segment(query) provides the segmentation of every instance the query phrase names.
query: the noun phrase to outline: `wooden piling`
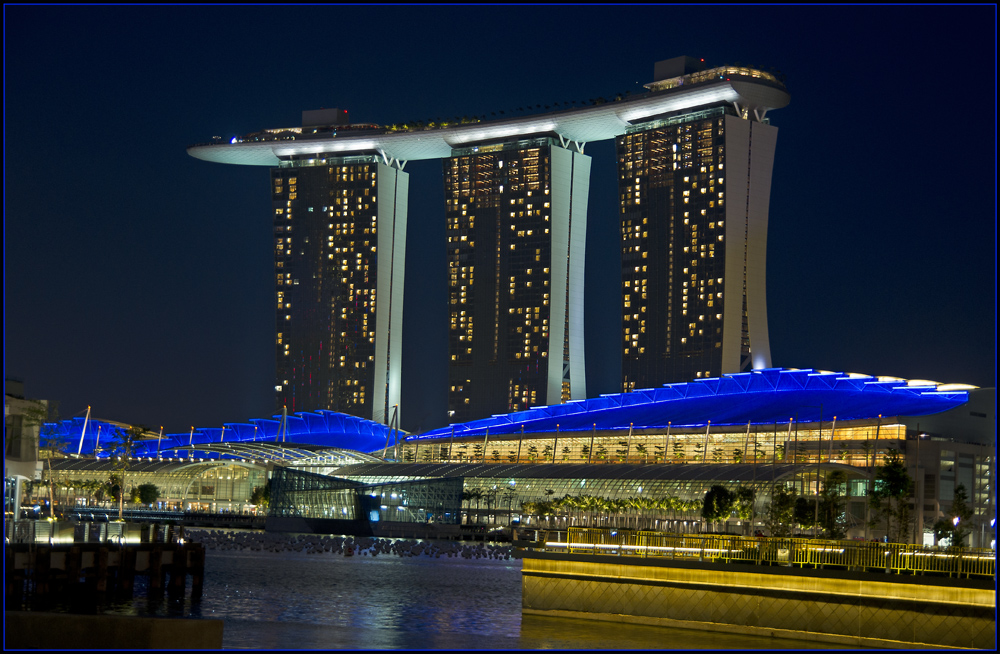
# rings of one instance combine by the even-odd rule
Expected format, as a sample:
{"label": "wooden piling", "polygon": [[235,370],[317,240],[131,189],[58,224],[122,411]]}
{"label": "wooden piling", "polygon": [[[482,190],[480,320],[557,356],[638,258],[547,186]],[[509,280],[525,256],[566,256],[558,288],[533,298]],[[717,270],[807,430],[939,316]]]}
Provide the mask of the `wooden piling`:
{"label": "wooden piling", "polygon": [[171,574],[168,589],[168,593],[172,598],[183,597],[185,591],[186,585],[188,550],[187,546],[179,546],[174,552]]}
{"label": "wooden piling", "polygon": [[35,600],[45,600],[48,596],[51,590],[50,583],[51,561],[51,547],[47,546],[41,546],[37,548],[35,556],[34,577],[35,581],[34,596]]}
{"label": "wooden piling", "polygon": [[108,588],[108,572],[109,552],[107,547],[99,547],[95,557],[96,587],[96,591],[101,594],[107,593]]}
{"label": "wooden piling", "polygon": [[149,580],[148,586],[150,593],[159,594],[163,592],[163,583],[165,571],[162,568],[162,564],[163,546],[155,543],[149,552],[149,565],[147,573]]}
{"label": "wooden piling", "polygon": [[204,547],[197,543],[175,544],[149,543],[134,545],[99,545],[88,543],[53,545],[17,544],[7,546],[5,560],[5,596],[7,607],[19,607],[25,603],[37,606],[72,598],[99,603],[110,597],[126,598],[134,596],[136,575],[147,575],[149,596],[157,596],[167,590],[172,598],[182,598],[187,590],[187,575],[192,575],[191,597],[198,600],[203,594],[206,556]]}
{"label": "wooden piling", "polygon": [[119,562],[117,574],[118,581],[116,591],[121,597],[132,597],[134,589],[134,581],[136,569],[137,555],[137,548],[133,547],[122,547],[119,552]]}
{"label": "wooden piling", "polygon": [[204,547],[199,547],[191,552],[192,561],[191,566],[192,583],[191,596],[192,600],[197,600],[202,597],[206,552]]}
{"label": "wooden piling", "polygon": [[73,546],[68,551],[66,559],[66,567],[67,585],[73,585],[79,583],[81,577],[82,559],[82,549],[78,546]]}

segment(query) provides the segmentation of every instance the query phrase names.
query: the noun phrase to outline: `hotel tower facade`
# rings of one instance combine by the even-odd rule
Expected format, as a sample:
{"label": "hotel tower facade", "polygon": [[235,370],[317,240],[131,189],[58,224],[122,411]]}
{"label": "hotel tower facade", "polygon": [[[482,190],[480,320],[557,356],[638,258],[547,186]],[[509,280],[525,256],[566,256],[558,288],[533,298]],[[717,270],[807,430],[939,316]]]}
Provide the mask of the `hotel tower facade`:
{"label": "hotel tower facade", "polygon": [[409,160],[439,159],[443,161],[448,285],[448,343],[448,411],[455,422],[587,398],[583,336],[585,248],[591,159],[583,153],[587,142],[616,139],[622,259],[622,388],[627,391],[770,366],[764,286],[767,215],[776,131],[765,115],[790,101],[784,85],[773,75],[750,67],[706,67],[689,56],[657,62],[648,92],[574,108],[498,120],[472,119],[455,124],[384,126],[350,123],[342,110],[303,112],[303,127],[267,130],[187,148],[192,157],[222,163],[270,166],[275,239],[277,407],[295,411],[335,410],[387,423],[400,401],[402,308]]}
{"label": "hotel tower facade", "polygon": [[[276,299],[276,401],[278,410],[299,411],[332,410],[383,422],[389,420],[399,403],[401,369],[403,289],[408,187],[408,175],[393,164],[366,152],[347,156],[289,155],[270,171],[274,223]],[[346,125],[346,112],[328,110],[303,113],[303,130],[337,121]]]}
{"label": "hotel tower facade", "polygon": [[[710,105],[632,125],[616,139],[622,243],[622,391],[771,367],[765,292],[766,246],[769,199],[777,129],[766,122],[767,109],[736,102]],[[687,57],[658,63],[654,82],[645,86],[654,92],[714,81],[721,75],[718,70],[701,71],[700,63]],[[761,83],[781,84],[773,76],[756,71]]]}
{"label": "hotel tower facade", "polygon": [[586,398],[583,332],[583,285],[590,158],[548,137],[461,148],[444,162],[449,285],[449,414],[459,421]]}

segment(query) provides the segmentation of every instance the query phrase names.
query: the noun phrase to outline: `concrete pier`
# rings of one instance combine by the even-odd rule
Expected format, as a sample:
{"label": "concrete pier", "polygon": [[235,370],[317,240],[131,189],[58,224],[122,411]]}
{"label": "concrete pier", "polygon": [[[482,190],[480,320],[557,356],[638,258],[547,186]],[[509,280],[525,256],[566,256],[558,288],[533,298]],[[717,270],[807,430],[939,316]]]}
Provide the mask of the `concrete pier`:
{"label": "concrete pier", "polygon": [[55,613],[13,611],[5,613],[5,649],[65,649],[124,650],[147,649],[175,650],[196,649],[222,649],[223,620],[204,619],[190,620],[108,615],[78,615]]}

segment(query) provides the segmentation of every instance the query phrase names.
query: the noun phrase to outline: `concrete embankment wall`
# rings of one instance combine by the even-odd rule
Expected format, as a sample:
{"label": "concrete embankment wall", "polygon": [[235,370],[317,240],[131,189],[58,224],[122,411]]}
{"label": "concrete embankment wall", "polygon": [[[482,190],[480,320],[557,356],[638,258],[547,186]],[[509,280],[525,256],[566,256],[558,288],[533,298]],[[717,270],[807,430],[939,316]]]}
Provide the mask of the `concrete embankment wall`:
{"label": "concrete embankment wall", "polygon": [[523,559],[523,613],[659,625],[810,640],[850,646],[905,648],[924,645],[994,649],[996,641],[996,594],[993,580],[972,580],[914,576],[887,575],[818,569],[686,562],[651,559],[528,552]]}
{"label": "concrete embankment wall", "polygon": [[203,649],[221,649],[223,637],[223,621],[208,619],[175,619],[103,615],[74,615],[70,614],[14,611],[5,613],[5,649],[89,649],[108,650],[159,649],[164,650]]}

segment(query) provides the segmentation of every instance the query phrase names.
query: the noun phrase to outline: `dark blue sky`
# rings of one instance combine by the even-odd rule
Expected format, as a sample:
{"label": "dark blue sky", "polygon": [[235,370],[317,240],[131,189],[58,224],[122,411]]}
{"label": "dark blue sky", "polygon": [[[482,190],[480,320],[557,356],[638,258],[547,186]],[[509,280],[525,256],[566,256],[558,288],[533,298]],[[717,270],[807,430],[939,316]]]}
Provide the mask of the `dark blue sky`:
{"label": "dark blue sky", "polygon": [[[792,104],[768,115],[779,132],[771,195],[767,298],[773,364],[996,386],[996,8],[986,5],[959,7],[234,7],[5,7],[5,375],[24,379],[28,396],[59,400],[64,419],[93,405],[94,416],[180,431],[270,415],[273,407],[274,343],[272,230],[266,169],[211,164],[188,157],[185,146],[268,127],[297,126],[303,109],[346,107],[355,122],[389,123],[473,115],[637,91],[652,78],[653,62],[683,54],[704,58],[709,65],[742,63],[785,73]],[[415,432],[445,423],[446,309],[442,176],[440,162],[411,162],[401,426]],[[586,354],[590,395],[619,390],[619,259],[613,143],[587,144],[593,163],[588,233]]]}

